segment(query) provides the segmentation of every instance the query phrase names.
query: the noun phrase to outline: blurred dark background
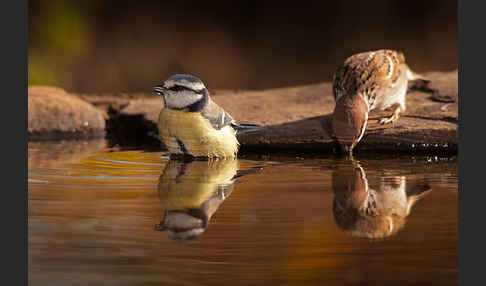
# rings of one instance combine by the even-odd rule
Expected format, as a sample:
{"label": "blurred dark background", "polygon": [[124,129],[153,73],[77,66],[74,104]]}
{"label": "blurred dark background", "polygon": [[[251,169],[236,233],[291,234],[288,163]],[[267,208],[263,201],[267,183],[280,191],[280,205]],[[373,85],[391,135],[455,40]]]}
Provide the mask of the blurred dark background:
{"label": "blurred dark background", "polygon": [[456,69],[458,64],[458,30],[457,1],[438,0],[320,1],[136,1],[92,0],[76,1],[54,0],[29,0],[29,84],[46,84],[60,86],[71,92],[122,92],[139,91],[150,92],[151,88],[175,73],[191,73],[201,78],[210,89],[259,89],[330,81],[336,66],[353,53],[375,49],[390,48],[404,51],[409,65],[418,72]]}

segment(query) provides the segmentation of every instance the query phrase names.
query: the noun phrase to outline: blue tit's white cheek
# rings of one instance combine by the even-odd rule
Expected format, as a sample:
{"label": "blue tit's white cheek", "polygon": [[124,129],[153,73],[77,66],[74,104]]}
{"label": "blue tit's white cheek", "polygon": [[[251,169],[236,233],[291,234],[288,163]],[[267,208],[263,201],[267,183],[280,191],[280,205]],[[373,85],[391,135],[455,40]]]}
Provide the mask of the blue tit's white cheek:
{"label": "blue tit's white cheek", "polygon": [[203,98],[203,95],[191,91],[185,90],[181,91],[176,91],[178,92],[171,91],[167,92],[165,96],[167,109],[168,108],[179,109],[187,108],[186,107],[199,101]]}
{"label": "blue tit's white cheek", "polygon": [[167,108],[167,102],[166,95],[164,94],[160,97],[162,97],[163,105],[164,108]]}

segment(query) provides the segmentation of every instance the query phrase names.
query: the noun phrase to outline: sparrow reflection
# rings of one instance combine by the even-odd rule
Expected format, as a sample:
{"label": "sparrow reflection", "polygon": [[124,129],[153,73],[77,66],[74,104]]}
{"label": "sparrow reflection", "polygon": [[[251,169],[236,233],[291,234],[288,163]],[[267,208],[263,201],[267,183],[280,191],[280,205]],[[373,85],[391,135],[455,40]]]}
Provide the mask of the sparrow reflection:
{"label": "sparrow reflection", "polygon": [[357,161],[350,160],[348,165],[340,167],[334,170],[332,178],[332,184],[335,195],[333,203],[333,212],[336,223],[338,227],[354,236],[368,238],[372,239],[389,237],[397,233],[405,225],[406,219],[410,212],[412,206],[430,190],[430,186],[426,183],[408,176],[385,174],[390,172],[385,170],[383,176],[376,176],[367,178],[365,171]]}
{"label": "sparrow reflection", "polygon": [[166,166],[159,179],[158,190],[161,207],[164,213],[164,217],[160,222],[156,224],[156,230],[164,232],[170,239],[177,240],[189,240],[197,237],[204,233],[208,226],[209,221],[224,200],[231,194],[236,178],[249,173],[259,172],[259,168],[248,170],[238,171],[239,165],[237,159],[224,159],[220,160],[199,161],[195,160],[191,161],[170,160]]}

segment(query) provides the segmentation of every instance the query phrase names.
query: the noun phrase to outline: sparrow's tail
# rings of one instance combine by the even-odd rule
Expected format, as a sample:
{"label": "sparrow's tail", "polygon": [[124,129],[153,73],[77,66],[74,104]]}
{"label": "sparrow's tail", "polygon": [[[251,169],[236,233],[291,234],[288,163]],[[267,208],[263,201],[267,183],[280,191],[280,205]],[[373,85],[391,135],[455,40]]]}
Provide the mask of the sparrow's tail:
{"label": "sparrow's tail", "polygon": [[414,81],[423,81],[424,83],[428,83],[431,81],[428,78],[420,74],[414,72],[410,69],[407,69],[407,76],[409,80]]}
{"label": "sparrow's tail", "polygon": [[407,76],[410,82],[409,81],[408,88],[411,90],[417,90],[427,92],[434,92],[434,90],[429,87],[429,83],[431,82],[428,78],[420,74],[416,73],[409,69],[407,69]]}
{"label": "sparrow's tail", "polygon": [[428,194],[431,189],[431,186],[427,183],[418,183],[411,186],[408,186],[406,191],[407,193],[408,206],[407,207],[407,214],[409,214],[411,209],[414,204],[427,194]]}

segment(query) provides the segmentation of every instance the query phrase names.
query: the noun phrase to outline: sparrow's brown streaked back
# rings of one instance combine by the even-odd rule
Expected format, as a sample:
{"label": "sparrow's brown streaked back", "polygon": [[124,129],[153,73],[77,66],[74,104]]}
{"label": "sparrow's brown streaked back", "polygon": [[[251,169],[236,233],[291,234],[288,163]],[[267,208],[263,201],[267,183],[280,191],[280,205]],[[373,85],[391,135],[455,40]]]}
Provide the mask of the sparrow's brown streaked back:
{"label": "sparrow's brown streaked back", "polygon": [[421,77],[411,71],[405,62],[405,58],[402,52],[391,50],[378,50],[356,54],[346,59],[343,65],[339,67],[334,75],[333,84],[333,93],[336,104],[332,124],[334,134],[341,145],[345,150],[351,153],[353,149],[361,139],[365,131],[368,119],[368,113],[372,110],[383,110],[391,107],[393,112],[391,117],[381,119],[380,124],[394,122],[399,118],[399,114],[406,109],[405,99],[408,81]]}

